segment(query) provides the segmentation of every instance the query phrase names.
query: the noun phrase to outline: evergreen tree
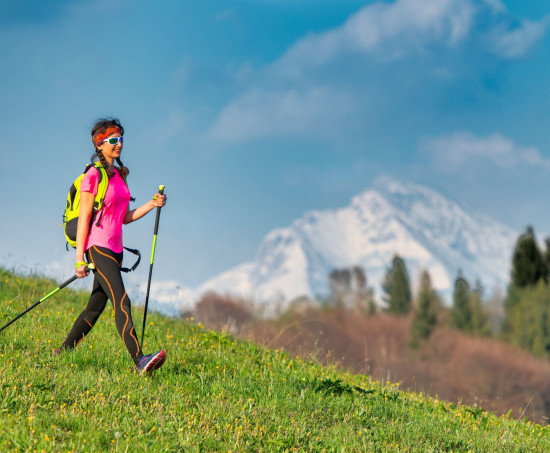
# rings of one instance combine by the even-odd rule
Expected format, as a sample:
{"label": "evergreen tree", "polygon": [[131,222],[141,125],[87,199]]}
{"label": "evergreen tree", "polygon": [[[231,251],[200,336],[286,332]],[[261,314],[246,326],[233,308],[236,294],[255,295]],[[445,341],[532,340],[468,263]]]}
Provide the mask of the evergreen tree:
{"label": "evergreen tree", "polygon": [[[529,313],[541,309],[541,307],[532,307],[527,304],[532,303],[540,303],[539,297],[534,299],[529,296],[530,292],[526,290],[535,286],[540,282],[546,283],[547,279],[548,270],[545,259],[538,246],[533,229],[530,225],[524,234],[519,237],[514,250],[512,260],[511,281],[505,303],[505,313],[504,332],[512,341],[516,341],[517,337],[522,335],[521,331],[531,330],[533,326],[518,322],[518,314]],[[527,322],[535,322],[533,318],[529,318]]]}
{"label": "evergreen tree", "polygon": [[546,276],[546,281],[550,281],[550,238],[547,237],[545,240],[545,250],[543,256],[544,261],[546,268],[547,273]]}
{"label": "evergreen tree", "polygon": [[535,285],[541,278],[546,281],[547,273],[547,267],[545,261],[537,244],[533,229],[530,225],[524,234],[517,241],[513,255],[512,263],[511,280],[513,285],[519,288],[524,288],[531,285]]}
{"label": "evergreen tree", "polygon": [[480,280],[477,280],[471,293],[470,302],[472,313],[472,333],[476,335],[484,336],[489,334],[489,330],[487,324],[488,321],[484,302],[483,301],[484,289]]}
{"label": "evergreen tree", "polygon": [[439,309],[440,303],[438,295],[432,287],[430,274],[426,270],[421,273],[419,288],[414,316],[411,328],[410,341],[409,346],[414,349],[418,347],[421,340],[429,337],[437,322],[437,314]]}
{"label": "evergreen tree", "polygon": [[550,357],[550,292],[547,285],[541,280],[537,285],[521,289],[516,290],[520,302],[514,306],[511,315],[513,321],[509,333],[509,339],[516,345],[524,349],[531,351],[534,355]]}
{"label": "evergreen tree", "polygon": [[472,333],[473,329],[473,316],[471,304],[471,294],[468,282],[462,275],[460,270],[455,281],[455,287],[453,295],[453,306],[451,312],[451,319],[454,326],[455,327],[460,330],[467,333]]}
{"label": "evergreen tree", "polygon": [[387,305],[386,311],[399,315],[403,315],[409,313],[411,309],[412,299],[409,277],[404,260],[400,256],[395,255],[392,260],[392,265],[387,271],[382,283],[382,288],[384,293],[383,298]]}
{"label": "evergreen tree", "polygon": [[522,299],[525,293],[524,289],[528,289],[529,287],[525,288],[521,288],[510,283],[504,303],[504,313],[503,332],[505,337],[509,339],[513,336],[514,331],[523,329],[523,327],[515,314],[522,304]]}

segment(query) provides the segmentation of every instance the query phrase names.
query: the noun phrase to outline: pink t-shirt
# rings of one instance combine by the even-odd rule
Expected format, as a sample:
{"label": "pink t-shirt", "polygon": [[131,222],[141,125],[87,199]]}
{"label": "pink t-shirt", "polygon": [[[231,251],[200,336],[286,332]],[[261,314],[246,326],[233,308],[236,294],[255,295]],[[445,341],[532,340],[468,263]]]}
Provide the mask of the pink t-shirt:
{"label": "pink t-shirt", "polygon": [[[102,209],[97,213],[84,246],[85,251],[94,245],[107,248],[116,253],[123,252],[122,230],[123,222],[131,197],[128,187],[116,169],[115,174],[109,181]],[[80,192],[89,192],[95,196],[98,190],[99,172],[96,168],[91,168],[82,179]],[[96,225],[99,216],[101,216],[100,226]]]}

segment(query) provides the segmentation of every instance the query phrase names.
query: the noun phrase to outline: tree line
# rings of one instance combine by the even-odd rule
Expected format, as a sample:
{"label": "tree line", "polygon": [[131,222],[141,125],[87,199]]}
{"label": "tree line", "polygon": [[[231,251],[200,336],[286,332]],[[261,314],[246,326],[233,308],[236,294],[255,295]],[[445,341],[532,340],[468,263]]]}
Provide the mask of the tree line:
{"label": "tree line", "polygon": [[333,270],[329,275],[329,286],[330,294],[326,302],[337,307],[353,308],[367,314],[372,315],[380,311],[399,316],[412,316],[409,346],[414,349],[418,347],[421,341],[428,339],[436,326],[448,326],[473,336],[489,336],[509,342],[540,356],[550,357],[550,238],[545,240],[545,250],[540,249],[532,227],[527,227],[526,231],[517,239],[512,255],[510,282],[505,295],[495,294],[486,300],[481,280],[476,280],[472,286],[459,269],[455,279],[451,305],[447,308],[433,286],[429,272],[425,269],[421,272],[416,294],[413,293],[405,260],[397,254],[393,256],[391,263],[387,269],[382,282],[382,303],[376,303],[373,289],[369,287],[365,270],[360,266]]}

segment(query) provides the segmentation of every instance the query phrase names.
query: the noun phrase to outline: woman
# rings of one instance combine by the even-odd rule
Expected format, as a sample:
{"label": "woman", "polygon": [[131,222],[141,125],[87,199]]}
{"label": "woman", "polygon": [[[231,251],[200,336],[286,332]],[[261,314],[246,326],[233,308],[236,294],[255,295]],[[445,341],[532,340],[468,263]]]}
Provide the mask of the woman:
{"label": "woman", "polygon": [[[96,168],[89,169],[82,181],[80,191],[80,209],[76,240],[76,274],[78,278],[85,278],[89,271],[84,260],[85,253],[89,263],[95,264],[93,289],[87,306],[77,319],[62,346],[56,352],[65,349],[73,349],[91,330],[110,299],[113,305],[116,326],[125,345],[135,364],[135,370],[140,373],[150,372],[162,366],[166,356],[163,350],[153,354],[143,355],[137,337],[131,317],[131,303],[126,293],[120,270],[123,256],[122,225],[136,221],[155,208],[164,206],[167,197],[158,193],[152,200],[133,210],[129,210],[130,192],[125,182],[129,171],[121,162],[120,157],[123,145],[124,129],[118,119],[99,119],[92,129],[91,134],[96,153],[91,158],[92,163],[97,158],[110,178],[104,200],[99,225],[97,221],[91,222],[94,200],[97,193],[100,173]],[[113,164],[117,161],[118,167]]]}

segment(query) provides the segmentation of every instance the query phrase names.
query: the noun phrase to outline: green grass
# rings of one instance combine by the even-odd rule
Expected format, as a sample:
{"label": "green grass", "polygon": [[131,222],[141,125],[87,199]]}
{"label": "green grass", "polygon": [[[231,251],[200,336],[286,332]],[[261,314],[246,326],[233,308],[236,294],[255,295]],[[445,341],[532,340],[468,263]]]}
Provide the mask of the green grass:
{"label": "green grass", "polygon": [[[74,350],[53,358],[52,350],[59,346],[87,300],[87,293],[65,289],[43,303],[0,334],[0,451],[373,451],[433,451],[550,451],[550,429],[529,422],[495,416],[479,409],[450,404],[418,394],[400,391],[397,385],[372,381],[366,376],[348,374],[337,369],[238,340],[219,332],[209,331],[191,322],[149,314],[146,336],[146,353],[164,348],[169,356],[164,366],[150,378],[131,373],[133,365],[116,331],[111,309],[106,309],[91,334]],[[0,327],[58,285],[51,280],[18,277],[0,269]],[[141,325],[142,311],[134,310],[134,323]]]}

